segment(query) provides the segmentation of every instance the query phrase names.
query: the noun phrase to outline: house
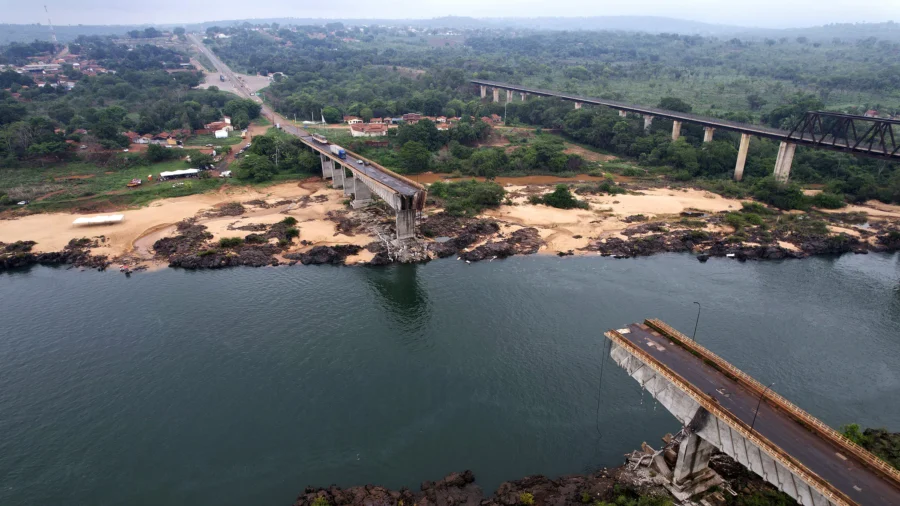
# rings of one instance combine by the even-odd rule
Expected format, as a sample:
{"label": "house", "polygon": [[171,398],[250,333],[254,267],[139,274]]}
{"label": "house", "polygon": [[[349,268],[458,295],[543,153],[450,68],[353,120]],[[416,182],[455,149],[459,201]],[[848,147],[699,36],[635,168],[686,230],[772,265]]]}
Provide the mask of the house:
{"label": "house", "polygon": [[450,129],[450,125],[446,123],[436,123],[436,126],[437,130],[442,131],[446,131]]}
{"label": "house", "polygon": [[138,133],[132,131],[128,131],[123,133],[123,135],[129,139],[131,143],[138,143],[138,140],[142,138]]}
{"label": "house", "polygon": [[231,118],[227,116],[223,116],[223,120],[226,124],[231,125],[232,123],[232,122]]}
{"label": "house", "polygon": [[211,131],[215,131],[219,130],[224,129],[229,132],[233,131],[233,126],[223,121],[218,121],[220,122],[215,122],[204,125],[205,129]]}
{"label": "house", "polygon": [[446,123],[447,121],[447,117],[443,116],[438,116],[435,120],[436,123]]}
{"label": "house", "polygon": [[480,118],[481,121],[488,124],[491,124],[492,122],[491,118],[485,116]]}
{"label": "house", "polygon": [[491,117],[491,121],[496,124],[502,123],[502,117],[496,114],[492,114]]}
{"label": "house", "polygon": [[402,120],[408,124],[414,124],[418,123],[421,119],[421,115],[414,113],[407,113],[402,116]]}
{"label": "house", "polygon": [[352,125],[364,123],[362,119],[355,116],[344,116],[343,119],[347,124]]}
{"label": "house", "polygon": [[384,123],[383,118],[377,117],[379,118],[371,118],[369,122],[371,124],[382,124]]}
{"label": "house", "polygon": [[874,118],[879,116],[879,112],[877,110],[871,109],[865,112],[864,116]]}
{"label": "house", "polygon": [[401,117],[393,117],[395,118],[390,118],[390,123],[393,124],[399,124],[403,122],[403,118]]}
{"label": "house", "polygon": [[227,138],[228,136],[228,130],[224,129],[216,130],[215,133],[215,138],[218,139]]}
{"label": "house", "polygon": [[133,142],[137,144],[148,144],[150,143],[152,139],[152,135],[150,134],[146,134],[142,136],[140,136],[134,141]]}
{"label": "house", "polygon": [[386,136],[388,129],[387,125],[381,124],[352,124],[350,128],[352,137],[371,137]]}
{"label": "house", "polygon": [[81,129],[76,129],[74,132],[75,134],[84,135],[88,134],[88,132],[86,129],[80,128]]}
{"label": "house", "polygon": [[170,135],[170,134],[164,131],[153,136],[153,140],[161,141],[165,141],[169,139]]}

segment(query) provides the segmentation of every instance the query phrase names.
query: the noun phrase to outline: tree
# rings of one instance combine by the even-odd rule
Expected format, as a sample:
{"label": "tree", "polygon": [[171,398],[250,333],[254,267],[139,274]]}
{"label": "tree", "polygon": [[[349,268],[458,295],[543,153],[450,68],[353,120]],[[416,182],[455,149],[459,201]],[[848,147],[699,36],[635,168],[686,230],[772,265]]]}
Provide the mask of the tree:
{"label": "tree", "polygon": [[181,27],[175,27],[173,30],[173,34],[181,38],[185,35],[185,28]]}
{"label": "tree", "polygon": [[332,106],[326,106],[322,111],[322,115],[327,123],[332,124],[336,124],[341,123],[343,118],[341,112],[336,108]]}
{"label": "tree", "polygon": [[552,193],[543,196],[539,200],[546,205],[553,207],[562,209],[585,208],[587,207],[586,202],[578,201],[570,191],[567,186],[563,184],[559,184]]}
{"label": "tree", "polygon": [[767,102],[762,96],[757,93],[751,93],[747,95],[747,99],[748,105],[750,109],[755,111],[761,109]]}
{"label": "tree", "polygon": [[679,98],[673,97],[665,97],[660,100],[658,107],[660,108],[678,112],[690,113],[692,110],[692,106],[686,102]]}
{"label": "tree", "polygon": [[238,165],[235,175],[239,179],[248,181],[259,182],[270,180],[274,175],[276,171],[274,164],[268,157],[260,155],[254,153],[250,153],[245,156]]}
{"label": "tree", "polygon": [[372,109],[368,107],[363,107],[359,112],[360,114],[360,118],[364,120],[362,121],[368,122],[372,119],[373,115],[373,113]]}
{"label": "tree", "polygon": [[431,161],[431,154],[425,145],[417,141],[407,141],[401,148],[399,155],[401,166],[411,173],[423,172],[429,170]]}

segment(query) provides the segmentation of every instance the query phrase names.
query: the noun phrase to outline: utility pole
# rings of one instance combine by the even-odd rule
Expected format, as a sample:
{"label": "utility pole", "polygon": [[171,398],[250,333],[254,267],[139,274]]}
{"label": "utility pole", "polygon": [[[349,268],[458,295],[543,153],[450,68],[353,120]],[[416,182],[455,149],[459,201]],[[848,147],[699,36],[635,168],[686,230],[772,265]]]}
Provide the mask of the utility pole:
{"label": "utility pole", "polygon": [[693,303],[698,305],[698,309],[697,316],[695,323],[695,328],[692,337],[692,341],[696,341],[695,337],[696,337],[697,328],[699,323],[699,319],[701,310],[701,306],[700,303],[695,301],[696,302]]}
{"label": "utility pole", "polygon": [[762,401],[765,396],[766,392],[774,386],[775,382],[773,382],[764,390],[760,396],[757,407],[752,420],[750,429],[752,433],[754,427],[756,418],[758,414]]}

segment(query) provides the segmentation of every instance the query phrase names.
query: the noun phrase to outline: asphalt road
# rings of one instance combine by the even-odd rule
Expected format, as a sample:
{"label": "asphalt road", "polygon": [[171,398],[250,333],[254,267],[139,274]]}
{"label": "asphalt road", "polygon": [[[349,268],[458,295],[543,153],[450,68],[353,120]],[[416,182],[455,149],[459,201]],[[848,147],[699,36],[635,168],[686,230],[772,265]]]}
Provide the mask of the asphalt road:
{"label": "asphalt road", "polygon": [[[231,81],[237,93],[245,98],[261,103],[263,114],[272,118],[280,125],[283,130],[299,138],[315,150],[331,155],[330,148],[326,148],[314,141],[308,132],[292,124],[261,101],[247,85],[235,75],[236,74],[208,48],[203,44],[201,39],[195,34],[188,34],[191,40],[209,59],[221,74]],[[413,196],[420,190],[403,180],[373,166],[367,160],[347,154],[344,162],[355,170],[387,186],[400,194],[407,196]]]}
{"label": "asphalt road", "polygon": [[[791,455],[814,473],[826,480],[861,506],[900,506],[900,489],[831,441],[819,437],[805,428],[783,411],[775,408],[764,401],[760,406],[754,425],[754,430]],[[639,324],[633,324],[626,327],[631,331],[622,336],[658,360],[673,372],[703,391],[713,396],[722,407],[747,424],[751,424],[760,398],[750,390],[736,383],[680,346],[674,344],[664,337]]]}

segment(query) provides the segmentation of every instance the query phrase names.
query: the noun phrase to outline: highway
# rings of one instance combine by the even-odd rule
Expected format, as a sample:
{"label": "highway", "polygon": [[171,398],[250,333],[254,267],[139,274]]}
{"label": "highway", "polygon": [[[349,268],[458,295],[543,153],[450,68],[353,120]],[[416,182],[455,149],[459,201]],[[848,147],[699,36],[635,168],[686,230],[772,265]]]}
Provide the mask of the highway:
{"label": "highway", "polygon": [[[809,470],[830,483],[853,501],[862,506],[900,506],[900,490],[894,482],[884,477],[851,453],[834,442],[807,429],[786,412],[764,401],[760,406],[753,429],[794,458]],[[753,420],[760,397],[744,385],[731,379],[696,355],[642,324],[632,324],[627,327],[628,333],[620,333],[627,341],[650,355],[666,368],[697,388],[713,397],[718,405],[736,418],[750,425]]]}
{"label": "highway", "polygon": [[411,197],[422,191],[421,187],[382,168],[374,166],[369,160],[347,153],[346,159],[341,159],[331,153],[330,149],[313,140],[310,133],[292,124],[266,104],[251,90],[245,82],[239,79],[237,75],[208,48],[203,44],[201,39],[195,34],[187,35],[194,44],[213,64],[221,75],[230,80],[239,96],[259,102],[262,107],[262,114],[281,126],[282,130],[296,136],[313,149],[328,156],[337,162],[342,163],[404,196]]}

